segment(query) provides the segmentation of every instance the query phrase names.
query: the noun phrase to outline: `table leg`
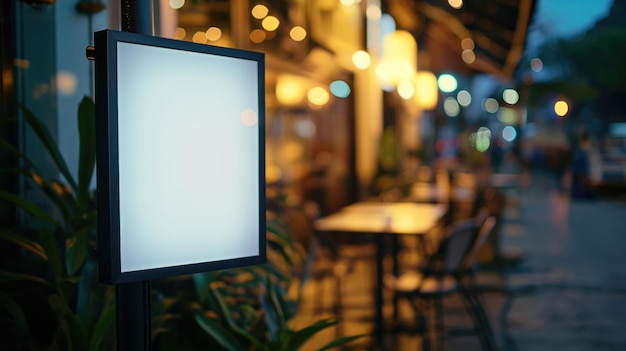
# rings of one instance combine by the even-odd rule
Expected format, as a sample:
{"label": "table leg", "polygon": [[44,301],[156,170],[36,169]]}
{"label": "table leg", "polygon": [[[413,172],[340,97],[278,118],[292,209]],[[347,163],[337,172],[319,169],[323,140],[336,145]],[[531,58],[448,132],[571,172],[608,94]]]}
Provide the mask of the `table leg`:
{"label": "table leg", "polygon": [[376,309],[375,314],[375,341],[378,346],[382,346],[383,332],[383,278],[384,270],[383,272],[384,246],[384,235],[376,235],[376,275],[375,298]]}

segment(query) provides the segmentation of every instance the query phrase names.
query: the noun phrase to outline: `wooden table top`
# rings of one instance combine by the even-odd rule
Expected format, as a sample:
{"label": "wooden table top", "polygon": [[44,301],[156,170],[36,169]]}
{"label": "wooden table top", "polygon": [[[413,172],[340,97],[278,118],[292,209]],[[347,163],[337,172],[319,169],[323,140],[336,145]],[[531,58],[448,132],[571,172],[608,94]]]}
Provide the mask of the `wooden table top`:
{"label": "wooden table top", "polygon": [[361,233],[400,234],[424,234],[434,227],[447,211],[447,206],[442,204],[400,202],[385,203],[381,202],[358,202],[347,206],[338,212],[318,219],[314,223],[316,229],[322,231],[335,231]]}

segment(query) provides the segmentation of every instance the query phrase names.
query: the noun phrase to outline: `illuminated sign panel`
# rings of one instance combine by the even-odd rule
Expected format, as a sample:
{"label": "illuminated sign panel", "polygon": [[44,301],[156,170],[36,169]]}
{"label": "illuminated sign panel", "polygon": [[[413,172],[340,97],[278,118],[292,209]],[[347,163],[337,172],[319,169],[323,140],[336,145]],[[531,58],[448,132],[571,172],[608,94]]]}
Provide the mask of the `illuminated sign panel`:
{"label": "illuminated sign panel", "polygon": [[264,93],[264,57],[261,53],[196,44],[130,33],[107,30],[96,33],[96,77],[99,257],[101,280],[108,283],[122,283],[260,263],[265,261]]}

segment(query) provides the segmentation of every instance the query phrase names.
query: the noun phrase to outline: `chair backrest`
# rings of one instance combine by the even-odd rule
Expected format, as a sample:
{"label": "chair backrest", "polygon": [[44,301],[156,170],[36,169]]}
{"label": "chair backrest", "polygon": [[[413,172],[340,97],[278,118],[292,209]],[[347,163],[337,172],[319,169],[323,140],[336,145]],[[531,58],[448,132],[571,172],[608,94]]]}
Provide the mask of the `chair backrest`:
{"label": "chair backrest", "polygon": [[430,269],[436,272],[455,272],[460,270],[477,236],[478,230],[478,226],[474,220],[466,220],[458,221],[450,225],[445,237],[441,242],[434,256],[430,261]]}
{"label": "chair backrest", "polygon": [[496,226],[497,220],[495,216],[488,216],[482,223],[479,228],[478,234],[473,243],[465,259],[460,268],[465,271],[472,269],[476,262],[478,254],[489,237],[493,233]]}

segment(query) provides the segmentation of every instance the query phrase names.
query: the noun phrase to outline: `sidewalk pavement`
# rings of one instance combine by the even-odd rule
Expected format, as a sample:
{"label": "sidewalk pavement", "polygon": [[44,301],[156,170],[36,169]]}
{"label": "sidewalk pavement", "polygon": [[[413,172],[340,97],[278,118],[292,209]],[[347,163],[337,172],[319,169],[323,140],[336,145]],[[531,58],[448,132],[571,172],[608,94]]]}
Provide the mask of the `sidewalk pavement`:
{"label": "sidewalk pavement", "polygon": [[[500,250],[508,260],[504,270],[484,268],[478,273],[477,281],[495,333],[498,349],[505,351],[529,351],[626,350],[626,202],[615,200],[574,201],[559,190],[550,176],[544,173],[532,173],[529,186],[521,190],[509,190],[500,229]],[[372,267],[359,267],[343,281],[344,307],[342,311],[327,310],[323,313],[313,313],[314,302],[320,295],[326,306],[330,306],[334,289],[330,283],[307,282],[299,322],[307,322],[325,317],[341,316],[343,322],[336,329],[323,332],[306,345],[305,351],[314,350],[338,335],[351,335],[370,332],[373,305],[367,286],[373,279]],[[389,333],[385,338],[382,349],[386,351],[405,350],[420,350],[420,336],[400,333]],[[445,350],[481,351],[476,335],[446,337]],[[373,350],[372,339],[365,337],[350,346],[350,350]],[[467,316],[461,313],[446,319],[446,324],[470,326]],[[459,300],[444,302],[450,305],[459,304]]]}

